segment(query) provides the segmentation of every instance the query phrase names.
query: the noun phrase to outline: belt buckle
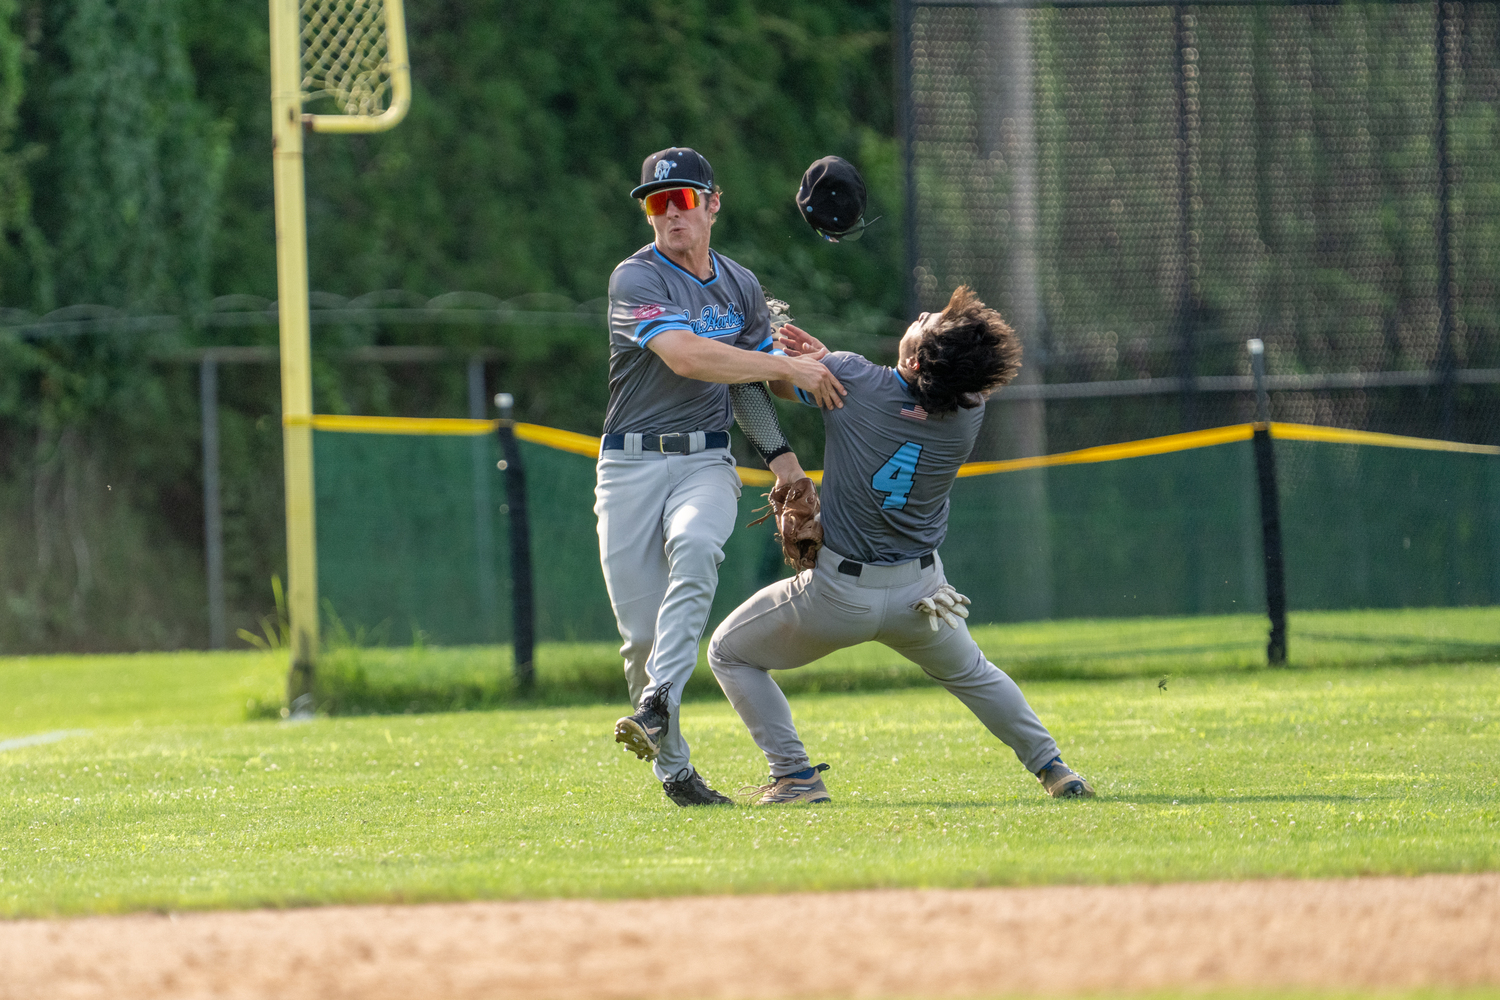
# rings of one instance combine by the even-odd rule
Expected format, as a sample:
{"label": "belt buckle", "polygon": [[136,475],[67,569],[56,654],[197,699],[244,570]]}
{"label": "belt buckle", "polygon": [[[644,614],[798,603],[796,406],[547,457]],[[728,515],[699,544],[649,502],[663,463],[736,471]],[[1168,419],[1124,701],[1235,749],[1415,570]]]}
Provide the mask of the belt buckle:
{"label": "belt buckle", "polygon": [[690,444],[689,435],[680,433],[659,435],[659,448],[662,453],[683,454],[690,454]]}

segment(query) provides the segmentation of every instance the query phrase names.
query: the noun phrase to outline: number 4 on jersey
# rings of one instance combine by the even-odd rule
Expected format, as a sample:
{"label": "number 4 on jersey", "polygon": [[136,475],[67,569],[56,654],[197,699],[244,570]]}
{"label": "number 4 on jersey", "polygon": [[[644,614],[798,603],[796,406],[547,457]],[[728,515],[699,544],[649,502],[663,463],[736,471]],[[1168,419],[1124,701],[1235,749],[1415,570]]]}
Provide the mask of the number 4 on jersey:
{"label": "number 4 on jersey", "polygon": [[877,492],[888,494],[881,505],[884,510],[899,510],[905,507],[912,486],[918,459],[922,450],[922,445],[912,442],[903,443],[885,464],[872,476],[871,487]]}

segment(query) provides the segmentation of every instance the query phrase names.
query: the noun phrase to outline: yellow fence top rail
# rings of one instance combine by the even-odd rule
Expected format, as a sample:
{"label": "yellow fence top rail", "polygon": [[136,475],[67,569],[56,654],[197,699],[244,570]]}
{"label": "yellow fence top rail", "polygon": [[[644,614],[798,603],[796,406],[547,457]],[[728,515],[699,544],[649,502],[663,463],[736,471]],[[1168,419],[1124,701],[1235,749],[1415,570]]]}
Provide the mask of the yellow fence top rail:
{"label": "yellow fence top rail", "polygon": [[[452,436],[477,436],[494,433],[503,421],[453,418],[417,418],[341,415],[314,415],[309,417],[288,417],[283,420],[287,426],[311,426],[314,430],[339,433]],[[560,429],[520,422],[511,423],[517,439],[590,458],[597,458],[600,450],[601,438]],[[738,472],[743,484],[749,486],[771,486],[776,479],[770,471],[741,467]],[[821,482],[821,470],[808,474],[816,481]]]}
{"label": "yellow fence top rail", "polygon": [[998,461],[968,463],[959,468],[958,477],[968,477],[1061,465],[1094,463],[1169,453],[1251,439],[1253,430],[1252,425],[1242,424],[1095,447],[1050,455]]}
{"label": "yellow fence top rail", "polygon": [[1270,426],[1273,438],[1289,440],[1425,450],[1484,455],[1500,456],[1500,446],[1479,445],[1435,439],[1430,439],[1301,424],[1273,422]]}
{"label": "yellow fence top rail", "polygon": [[513,424],[515,436],[520,440],[596,459],[600,452],[600,438],[564,430],[526,423]]}
{"label": "yellow fence top rail", "polygon": [[[958,476],[967,477],[1061,465],[1093,463],[1162,454],[1248,440],[1253,436],[1255,425],[1247,423],[1089,448],[1050,455],[1001,461],[968,463],[961,467]],[[1272,422],[1269,426],[1272,438],[1283,440],[1399,448],[1500,456],[1500,447],[1292,423]]]}
{"label": "yellow fence top rail", "polygon": [[499,425],[499,421],[449,418],[420,418],[317,414],[306,417],[285,417],[283,423],[287,426],[309,425],[315,430],[328,432],[436,436],[476,436],[494,432]]}
{"label": "yellow fence top rail", "polygon": [[[1063,465],[1096,463],[1156,455],[1251,440],[1255,425],[1247,423],[1102,446],[1044,456],[963,464],[957,475],[962,478]],[[309,425],[315,430],[345,433],[476,436],[495,432],[502,422],[497,420],[324,415],[284,419],[287,426]],[[1271,437],[1283,440],[1398,448],[1500,456],[1500,447],[1291,423],[1270,423]],[[518,440],[597,459],[601,438],[545,426],[518,422],[511,424]],[[765,469],[741,468],[737,470],[744,486],[773,486],[774,475]],[[821,484],[822,470],[811,470],[807,475]]]}

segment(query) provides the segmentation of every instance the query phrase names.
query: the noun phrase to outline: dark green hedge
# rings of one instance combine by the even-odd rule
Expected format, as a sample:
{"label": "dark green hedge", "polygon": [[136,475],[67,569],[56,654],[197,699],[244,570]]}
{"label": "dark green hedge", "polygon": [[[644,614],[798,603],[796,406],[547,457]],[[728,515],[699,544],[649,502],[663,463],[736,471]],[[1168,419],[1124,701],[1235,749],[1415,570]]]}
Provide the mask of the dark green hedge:
{"label": "dark green hedge", "polygon": [[[547,292],[579,303],[603,297],[611,268],[650,237],[629,192],[644,155],[670,144],[694,145],[709,157],[727,194],[715,245],[748,266],[800,312],[834,316],[852,328],[881,329],[900,311],[899,166],[894,137],[888,2],[775,0],[562,0],[546,3],[446,0],[408,5],[416,97],[408,119],[392,133],[362,137],[310,136],[306,155],[312,288],[348,297],[391,287],[425,297],[462,289],[504,298]],[[263,0],[0,0],[0,307],[38,313],[89,302],[143,314],[189,315],[226,293],[276,297],[268,100],[267,10]],[[157,647],[205,642],[196,370],[161,357],[195,344],[274,343],[274,327],[216,328],[186,323],[178,332],[29,340],[0,333],[0,650]],[[597,432],[604,398],[604,332],[599,329],[318,328],[315,404],[320,411],[460,415],[466,412],[463,366],[375,366],[338,360],[337,348],[375,342],[498,348],[490,380],[518,390],[522,418]],[[221,391],[231,626],[249,625],[270,608],[269,578],[281,565],[279,389],[272,366],[224,368]],[[888,237],[836,248],[816,240],[797,217],[792,197],[805,164],[833,152],[862,164]]]}

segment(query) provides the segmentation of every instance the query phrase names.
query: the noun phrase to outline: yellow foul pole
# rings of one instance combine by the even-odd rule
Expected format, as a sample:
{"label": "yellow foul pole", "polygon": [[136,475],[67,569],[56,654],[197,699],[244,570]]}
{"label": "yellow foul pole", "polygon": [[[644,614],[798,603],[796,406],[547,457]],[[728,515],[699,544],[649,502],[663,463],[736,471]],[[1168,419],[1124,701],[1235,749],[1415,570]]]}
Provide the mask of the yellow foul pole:
{"label": "yellow foul pole", "polygon": [[313,479],[308,276],[304,186],[300,0],[270,0],[271,65],[275,207],[276,226],[288,572],[287,599],[290,621],[289,704],[310,691],[319,642]]}

